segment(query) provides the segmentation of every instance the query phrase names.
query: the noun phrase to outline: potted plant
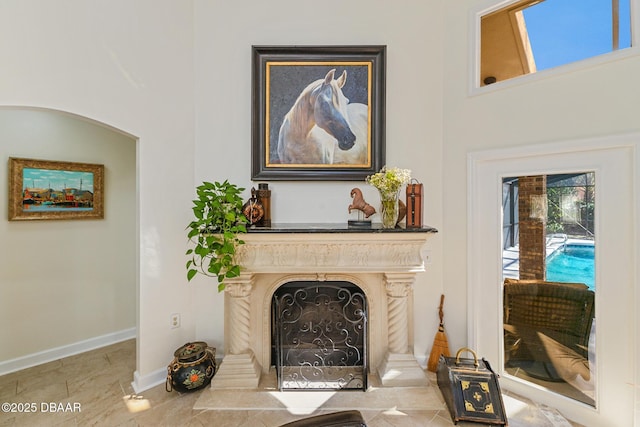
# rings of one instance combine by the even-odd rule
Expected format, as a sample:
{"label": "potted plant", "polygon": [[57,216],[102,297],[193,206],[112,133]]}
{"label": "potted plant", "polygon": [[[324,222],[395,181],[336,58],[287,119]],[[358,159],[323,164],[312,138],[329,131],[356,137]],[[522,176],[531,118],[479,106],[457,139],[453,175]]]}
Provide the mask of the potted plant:
{"label": "potted plant", "polygon": [[193,202],[193,211],[195,218],[188,226],[188,237],[194,247],[187,250],[186,255],[190,256],[186,265],[187,271],[187,277],[189,281],[198,273],[211,277],[217,277],[219,291],[223,291],[225,286],[224,279],[240,276],[240,267],[235,261],[235,255],[238,246],[245,243],[237,235],[247,232],[245,224],[247,220],[242,212],[243,200],[240,193],[245,189],[232,184],[226,180],[222,182],[204,182],[196,188],[197,197]]}

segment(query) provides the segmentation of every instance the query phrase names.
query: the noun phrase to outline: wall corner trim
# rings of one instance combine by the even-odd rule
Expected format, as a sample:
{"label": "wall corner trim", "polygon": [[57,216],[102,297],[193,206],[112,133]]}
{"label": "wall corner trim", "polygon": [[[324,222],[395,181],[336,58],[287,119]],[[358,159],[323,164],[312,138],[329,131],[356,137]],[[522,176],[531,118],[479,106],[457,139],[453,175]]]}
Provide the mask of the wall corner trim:
{"label": "wall corner trim", "polygon": [[135,393],[140,393],[165,382],[167,378],[167,368],[160,368],[148,374],[143,376],[139,374],[139,370],[134,372],[134,380],[131,384],[132,388],[134,389]]}

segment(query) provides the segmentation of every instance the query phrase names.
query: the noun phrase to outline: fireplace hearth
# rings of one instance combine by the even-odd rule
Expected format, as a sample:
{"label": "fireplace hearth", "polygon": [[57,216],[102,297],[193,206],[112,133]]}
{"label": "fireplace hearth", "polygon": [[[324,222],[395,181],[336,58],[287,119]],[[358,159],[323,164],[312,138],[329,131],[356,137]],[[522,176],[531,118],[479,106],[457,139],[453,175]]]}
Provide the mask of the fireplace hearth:
{"label": "fireplace hearth", "polygon": [[[429,236],[438,231],[432,228],[377,230],[350,230],[339,225],[289,226],[274,226],[269,229],[252,230],[242,238],[246,243],[238,248],[238,262],[244,269],[239,277],[228,280],[225,290],[225,334],[224,357],[219,369],[212,381],[212,388],[257,388],[262,375],[268,375],[271,367],[277,363],[272,356],[272,321],[275,315],[272,306],[273,299],[279,297],[279,288],[288,289],[293,283],[326,289],[338,283],[354,286],[353,293],[362,295],[366,318],[363,326],[366,330],[366,338],[362,338],[362,362],[354,363],[350,370],[362,370],[362,386],[366,388],[367,374],[378,374],[384,386],[422,386],[429,382],[413,354],[413,286],[416,274],[424,270],[423,249]],[[327,341],[308,353],[303,358],[328,346],[331,341]],[[283,379],[285,387],[299,388],[299,384]],[[327,380],[331,386],[341,385],[345,377],[340,381]],[[335,364],[330,357],[321,363]],[[293,349],[290,342],[282,349]],[[283,363],[280,371],[290,368]]]}

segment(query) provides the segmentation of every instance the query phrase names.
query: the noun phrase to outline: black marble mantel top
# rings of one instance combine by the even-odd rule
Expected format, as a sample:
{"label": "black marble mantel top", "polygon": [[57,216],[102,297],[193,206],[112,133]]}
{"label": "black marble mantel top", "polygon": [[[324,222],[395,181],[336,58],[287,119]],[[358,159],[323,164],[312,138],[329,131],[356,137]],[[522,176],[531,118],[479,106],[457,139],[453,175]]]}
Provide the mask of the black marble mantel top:
{"label": "black marble mantel top", "polygon": [[428,226],[424,226],[420,228],[404,228],[398,227],[391,229],[386,229],[382,228],[380,223],[373,223],[371,228],[353,227],[349,227],[347,223],[275,223],[270,227],[247,227],[248,233],[438,233],[437,229]]}

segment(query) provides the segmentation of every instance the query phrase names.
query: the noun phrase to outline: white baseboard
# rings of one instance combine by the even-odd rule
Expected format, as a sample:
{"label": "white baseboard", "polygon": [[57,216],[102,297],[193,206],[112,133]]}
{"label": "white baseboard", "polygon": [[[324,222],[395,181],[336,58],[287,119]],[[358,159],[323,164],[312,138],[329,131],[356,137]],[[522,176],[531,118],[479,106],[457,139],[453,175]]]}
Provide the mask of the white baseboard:
{"label": "white baseboard", "polygon": [[127,329],[107,334],[67,345],[31,354],[17,358],[4,361],[0,361],[0,375],[3,375],[38,365],[74,355],[106,346],[130,339],[136,338],[136,327]]}
{"label": "white baseboard", "polygon": [[140,376],[137,370],[134,373],[134,380],[131,384],[135,392],[139,393],[151,388],[159,385],[165,383],[167,376],[167,368],[161,368],[149,374],[144,376]]}
{"label": "white baseboard", "polygon": [[418,356],[415,356],[416,359],[419,365],[424,369],[426,369],[427,365],[428,358],[426,356],[422,355]]}

